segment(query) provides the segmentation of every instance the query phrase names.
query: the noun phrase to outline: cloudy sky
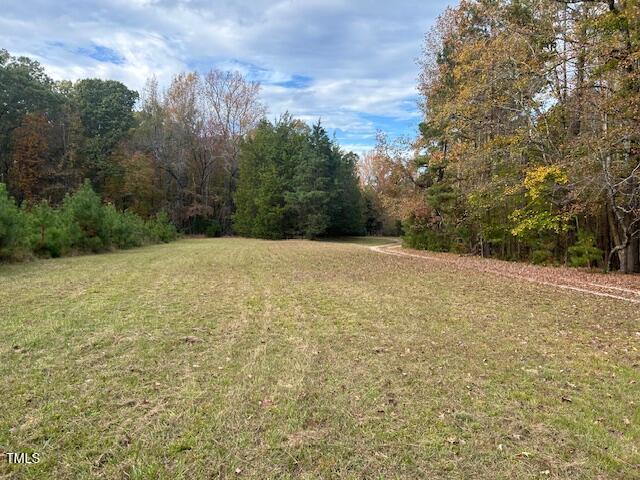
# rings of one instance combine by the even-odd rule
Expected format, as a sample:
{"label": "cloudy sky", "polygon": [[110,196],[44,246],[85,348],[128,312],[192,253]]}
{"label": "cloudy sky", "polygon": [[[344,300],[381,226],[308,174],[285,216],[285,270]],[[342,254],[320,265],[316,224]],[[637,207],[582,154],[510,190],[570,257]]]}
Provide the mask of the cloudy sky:
{"label": "cloudy sky", "polygon": [[54,79],[93,77],[116,79],[139,91],[147,78],[155,74],[161,85],[167,85],[174,73],[188,70],[207,71],[212,68],[239,70],[262,84],[263,98],[272,117],[287,111],[308,121],[320,119],[330,132],[335,134],[343,146],[361,152],[373,144],[376,128],[394,135],[415,133],[419,118],[415,85],[418,69],[415,62],[421,51],[424,34],[451,1],[442,0],[132,0],[4,0],[0,17],[0,47],[8,49],[13,55],[27,55],[40,61]]}

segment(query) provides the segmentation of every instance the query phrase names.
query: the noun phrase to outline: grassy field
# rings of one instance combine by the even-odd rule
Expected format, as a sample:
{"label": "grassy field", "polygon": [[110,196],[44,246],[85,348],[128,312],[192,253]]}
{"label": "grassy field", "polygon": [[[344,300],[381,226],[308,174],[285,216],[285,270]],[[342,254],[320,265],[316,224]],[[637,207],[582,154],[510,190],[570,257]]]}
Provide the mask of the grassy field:
{"label": "grassy field", "polygon": [[637,305],[472,272],[451,272],[419,260],[378,254],[357,243],[202,239],[109,254],[0,266],[0,450],[41,453],[37,465],[0,465],[0,477],[17,478],[432,478],[640,478],[640,313]]}

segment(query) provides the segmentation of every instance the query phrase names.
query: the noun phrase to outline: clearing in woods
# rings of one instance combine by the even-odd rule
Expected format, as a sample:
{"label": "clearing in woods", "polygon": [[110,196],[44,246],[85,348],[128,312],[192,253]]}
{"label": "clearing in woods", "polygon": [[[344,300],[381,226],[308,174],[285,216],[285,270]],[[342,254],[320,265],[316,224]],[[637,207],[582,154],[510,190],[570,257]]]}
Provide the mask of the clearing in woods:
{"label": "clearing in woods", "polygon": [[[382,253],[348,242],[266,241],[238,239],[188,240],[130,251],[0,266],[0,316],[0,448],[7,452],[39,452],[41,461],[34,465],[0,464],[0,474],[15,478],[331,478],[637,478],[640,474],[640,317],[638,303],[621,300],[457,264]],[[634,295],[606,288],[604,292],[634,299]]]}

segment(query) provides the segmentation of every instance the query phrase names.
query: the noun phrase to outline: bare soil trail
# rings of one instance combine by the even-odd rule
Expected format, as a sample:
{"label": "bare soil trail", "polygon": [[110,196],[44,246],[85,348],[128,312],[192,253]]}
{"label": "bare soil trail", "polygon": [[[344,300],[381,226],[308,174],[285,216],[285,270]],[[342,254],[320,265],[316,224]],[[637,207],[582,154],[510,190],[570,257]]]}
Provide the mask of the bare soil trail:
{"label": "bare soil trail", "polygon": [[611,298],[628,302],[640,304],[640,275],[631,275],[595,273],[567,267],[549,267],[470,256],[464,256],[447,253],[439,253],[403,248],[399,245],[394,245],[373,246],[369,248],[373,251],[384,254],[402,257],[415,258],[430,262],[436,262],[453,269],[470,269],[510,278],[517,279],[557,288],[576,291],[592,295]]}

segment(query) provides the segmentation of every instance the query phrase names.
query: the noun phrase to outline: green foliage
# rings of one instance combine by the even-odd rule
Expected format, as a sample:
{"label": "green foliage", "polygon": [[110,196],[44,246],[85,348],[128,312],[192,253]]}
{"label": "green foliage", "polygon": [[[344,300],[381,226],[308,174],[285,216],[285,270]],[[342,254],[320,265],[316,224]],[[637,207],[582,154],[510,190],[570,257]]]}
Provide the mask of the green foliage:
{"label": "green foliage", "polygon": [[472,233],[471,229],[467,225],[462,225],[454,229],[453,233],[449,235],[451,239],[450,251],[461,254],[466,253],[471,239]]}
{"label": "green foliage", "polygon": [[24,232],[25,226],[24,217],[16,205],[14,199],[8,195],[5,184],[0,183],[0,259],[14,258],[19,255],[24,243]]}
{"label": "green foliage", "polygon": [[45,200],[30,209],[25,211],[28,227],[28,240],[31,251],[37,255],[42,256],[60,257],[68,253],[72,246],[70,223],[67,216],[60,210],[51,208]]}
{"label": "green foliage", "polygon": [[287,226],[292,222],[287,218],[288,210],[285,206],[285,196],[287,189],[293,182],[293,166],[303,158],[304,133],[300,126],[289,117],[284,117],[275,125],[265,121],[260,123],[253,136],[242,145],[240,156],[240,177],[236,197],[237,212],[234,216],[234,228],[237,233],[244,236],[275,239],[284,238],[289,232]]}
{"label": "green foliage", "polygon": [[53,82],[46,74],[43,67],[37,62],[26,57],[12,57],[5,49],[0,49],[0,83],[3,87],[0,91],[0,105],[4,105],[3,114],[0,118],[0,125],[4,127],[6,122],[18,123],[21,117],[27,113],[37,111],[47,111],[58,102],[53,89]]}
{"label": "green foliage", "polygon": [[131,248],[158,242],[169,242],[178,238],[177,230],[169,221],[168,215],[164,212],[159,212],[153,220],[146,221],[132,212],[120,212],[112,205],[103,205],[99,196],[91,188],[90,183],[86,182],[74,195],[67,195],[61,209],[52,208],[45,200],[29,209],[25,204],[22,209],[17,207],[13,199],[7,195],[5,184],[0,183],[0,259],[21,259],[29,252],[38,256],[57,257],[76,252],[96,252],[114,248]]}
{"label": "green foliage", "polygon": [[138,98],[137,92],[130,90],[120,82],[111,80],[91,79],[83,79],[74,84],[72,92],[72,100],[79,113],[84,132],[85,142],[83,152],[85,159],[88,174],[95,185],[102,186],[109,175],[114,173],[115,164],[109,160],[119,142],[125,138],[129,131],[135,124],[134,119],[133,108]]}
{"label": "green foliage", "polygon": [[526,209],[517,209],[510,215],[510,219],[516,224],[512,230],[512,234],[517,237],[526,238],[548,232],[557,233],[566,232],[568,229],[568,221],[570,217],[564,214],[555,214],[549,211],[536,211],[532,208]]}
{"label": "green foliage", "polygon": [[529,241],[530,250],[529,259],[533,264],[542,265],[550,265],[557,263],[554,255],[555,239],[551,236],[547,236],[534,239]]}
{"label": "green foliage", "polygon": [[210,222],[205,231],[206,236],[211,238],[220,237],[222,233],[222,227],[219,221],[215,219]]}
{"label": "green foliage", "polygon": [[554,263],[554,257],[552,252],[548,249],[542,248],[540,248],[532,251],[530,255],[530,260],[533,264],[540,265],[549,265]]}
{"label": "green foliage", "polygon": [[104,249],[109,246],[109,227],[106,218],[106,210],[104,209],[99,195],[94,192],[88,179],[74,195],[67,195],[64,200],[63,211],[68,217],[70,224],[72,242],[73,246],[83,251],[88,251],[97,252]]}
{"label": "green foliage", "polygon": [[189,234],[198,235],[203,235],[201,234],[209,235],[206,233],[210,230],[211,226],[217,222],[214,218],[213,220],[204,215],[199,214],[197,215],[193,215],[189,220],[188,226],[186,230]]}
{"label": "green foliage", "polygon": [[303,144],[304,151],[293,177],[293,192],[287,192],[285,196],[286,202],[295,214],[298,234],[308,238],[313,238],[323,235],[328,229],[331,219],[329,213],[329,208],[331,200],[330,181],[331,171],[336,160],[335,155],[340,153],[334,151],[332,144],[324,131],[319,125],[315,125],[308,140],[309,144]]}
{"label": "green foliage", "polygon": [[[344,153],[319,124],[312,128],[286,115],[277,123],[261,122],[265,110],[258,98],[259,86],[236,73],[213,71],[205,78],[195,73],[177,74],[166,93],[159,93],[157,81],[148,82],[141,110],[133,112],[139,94],[118,81],[98,79],[52,82],[39,63],[24,57],[14,57],[0,48],[0,180],[7,183],[7,189],[38,231],[20,237],[41,255],[59,256],[68,251],[102,251],[110,248],[135,246],[144,242],[143,227],[135,217],[117,213],[126,209],[148,219],[164,208],[184,232],[215,236],[230,232],[233,214],[236,232],[249,236],[277,238],[356,234],[364,233],[363,203],[355,167],[356,155]],[[46,199],[53,208],[63,205],[61,212],[53,212],[37,202]],[[89,179],[92,189],[85,185],[74,195],[84,177]],[[96,192],[115,207],[106,210]],[[204,125],[227,133],[220,136]],[[245,162],[241,180],[239,163]],[[233,198],[241,202],[237,209]]]}
{"label": "green foliage", "polygon": [[130,212],[118,212],[113,205],[108,205],[104,207],[104,226],[105,236],[102,240],[105,245],[112,247],[123,249],[137,247],[141,246],[147,242],[149,237],[146,224],[142,218]]}
{"label": "green foliage", "polygon": [[603,259],[603,251],[595,246],[596,244],[594,235],[585,231],[580,231],[578,234],[578,239],[576,243],[568,249],[570,265],[574,267],[589,267]]}
{"label": "green foliage", "polygon": [[168,243],[178,238],[178,233],[176,227],[170,222],[168,214],[162,210],[151,220],[147,221],[147,227],[151,241],[156,242]]}
{"label": "green foliage", "polygon": [[426,190],[426,198],[427,202],[431,207],[440,211],[449,211],[453,208],[454,204],[457,199],[457,193],[445,182],[436,182]]}
{"label": "green foliage", "polygon": [[319,124],[310,129],[301,122],[286,115],[274,124],[263,120],[252,136],[242,145],[240,159],[240,177],[236,198],[237,211],[234,217],[234,230],[241,235],[261,238],[276,239],[296,237],[314,238],[329,235],[351,235],[364,233],[364,203],[355,171],[357,156],[342,152],[336,144],[329,139],[325,131]]}
{"label": "green foliage", "polygon": [[[465,1],[443,14],[426,41],[419,87],[423,100],[423,120],[412,163],[400,158],[395,162],[404,182],[395,180],[383,184],[390,198],[396,199],[404,220],[428,210],[426,223],[407,222],[406,242],[431,248],[443,246],[437,239],[445,234],[452,249],[538,263],[558,263],[565,259],[574,266],[587,266],[602,259],[602,249],[618,252],[607,261],[625,271],[639,271],[637,243],[625,247],[625,238],[638,224],[638,110],[640,91],[638,2],[567,2],[544,1],[538,2],[506,1]],[[568,248],[568,234],[577,215],[585,218],[584,227],[593,235]],[[572,49],[571,59],[556,44],[560,35]],[[559,78],[551,63],[573,75]]]}
{"label": "green foliage", "polygon": [[372,188],[368,188],[363,191],[365,223],[365,230],[368,235],[374,235],[379,234],[383,227],[382,216],[382,209],[377,197],[376,193]]}
{"label": "green foliage", "polygon": [[414,220],[415,221],[407,221],[404,225],[404,234],[402,238],[404,246],[417,249],[444,252],[451,250],[451,237],[444,231]]}
{"label": "green foliage", "polygon": [[329,210],[330,218],[330,223],[327,229],[327,233],[332,236],[353,235],[363,235],[365,231],[365,212],[364,201],[356,172],[357,156],[352,153],[340,154],[338,147],[334,145],[337,166],[333,172],[333,182],[330,188],[331,193]]}

